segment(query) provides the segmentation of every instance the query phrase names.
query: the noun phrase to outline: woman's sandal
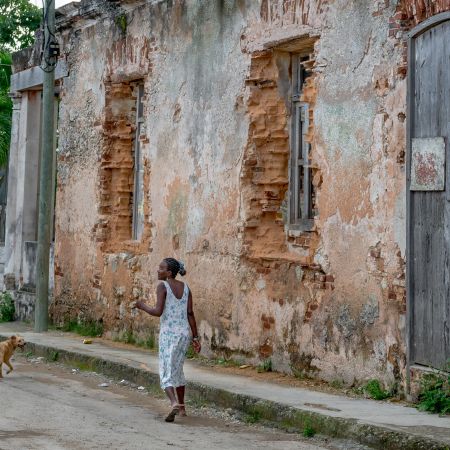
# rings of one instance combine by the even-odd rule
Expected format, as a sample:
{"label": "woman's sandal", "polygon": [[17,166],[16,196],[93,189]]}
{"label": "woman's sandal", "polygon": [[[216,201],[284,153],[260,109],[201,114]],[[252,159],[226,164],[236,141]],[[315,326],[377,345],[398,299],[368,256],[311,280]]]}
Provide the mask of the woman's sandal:
{"label": "woman's sandal", "polygon": [[177,405],[180,407],[179,412],[180,417],[185,417],[187,416],[185,408],[185,406],[186,405],[182,404]]}
{"label": "woman's sandal", "polygon": [[174,405],[176,406],[173,406],[170,412],[165,419],[165,422],[174,422],[176,414],[177,415],[178,415],[180,410],[179,405]]}

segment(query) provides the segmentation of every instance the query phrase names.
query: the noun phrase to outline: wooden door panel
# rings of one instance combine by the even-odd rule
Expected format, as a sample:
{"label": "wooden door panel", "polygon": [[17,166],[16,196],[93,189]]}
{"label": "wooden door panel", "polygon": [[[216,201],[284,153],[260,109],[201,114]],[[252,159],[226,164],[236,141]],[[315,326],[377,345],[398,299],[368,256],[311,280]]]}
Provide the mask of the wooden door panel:
{"label": "wooden door panel", "polygon": [[[445,184],[445,191],[418,191],[410,192],[411,243],[410,254],[410,294],[412,310],[411,362],[442,368],[450,357],[449,326],[450,308],[450,181],[448,175]],[[433,27],[414,39],[414,64],[412,99],[412,119],[411,138],[425,138],[444,137],[446,144],[446,157],[447,175],[449,172],[450,100],[450,26],[450,20]]]}

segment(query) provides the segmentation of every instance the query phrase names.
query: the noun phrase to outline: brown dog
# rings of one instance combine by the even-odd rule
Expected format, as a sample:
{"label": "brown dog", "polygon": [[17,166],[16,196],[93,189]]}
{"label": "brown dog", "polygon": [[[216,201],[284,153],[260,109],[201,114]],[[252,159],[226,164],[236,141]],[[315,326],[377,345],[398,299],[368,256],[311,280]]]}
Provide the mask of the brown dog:
{"label": "brown dog", "polygon": [[6,374],[9,374],[13,369],[13,368],[10,362],[10,359],[17,347],[23,349],[25,345],[25,340],[20,336],[12,336],[7,340],[0,343],[0,378],[3,378],[2,371],[2,364],[5,363],[9,369]]}

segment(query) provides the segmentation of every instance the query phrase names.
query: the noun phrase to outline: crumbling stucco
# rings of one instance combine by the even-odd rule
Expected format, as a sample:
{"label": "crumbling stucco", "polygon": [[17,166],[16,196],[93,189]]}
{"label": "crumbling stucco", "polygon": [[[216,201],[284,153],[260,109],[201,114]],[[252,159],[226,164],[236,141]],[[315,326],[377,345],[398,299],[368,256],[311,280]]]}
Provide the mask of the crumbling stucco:
{"label": "crumbling stucco", "polygon": [[[225,1],[119,2],[114,7],[98,0],[96,16],[75,15],[61,32],[70,73],[61,87],[61,100],[55,257],[56,290],[52,311],[56,323],[75,318],[101,320],[109,337],[129,332],[143,338],[156,332],[157,321],[130,311],[127,305],[133,299],[155,300],[156,268],[161,258],[172,255],[185,261],[205,351],[255,363],[269,357],[275,369],[351,384],[369,378],[379,378],[388,383],[405,378],[405,179],[406,57],[403,32],[438,11],[449,10],[448,2],[406,1],[301,0]],[[290,122],[290,53],[309,55],[312,72],[301,99],[311,105],[307,138],[311,146],[316,215],[313,227],[306,231],[290,229],[285,219],[286,195],[289,186]],[[138,242],[130,239],[130,209],[132,186],[133,82],[145,85],[145,122],[141,138],[145,167],[144,190],[144,235]],[[126,29],[119,27],[116,19],[123,13],[128,21]]]}

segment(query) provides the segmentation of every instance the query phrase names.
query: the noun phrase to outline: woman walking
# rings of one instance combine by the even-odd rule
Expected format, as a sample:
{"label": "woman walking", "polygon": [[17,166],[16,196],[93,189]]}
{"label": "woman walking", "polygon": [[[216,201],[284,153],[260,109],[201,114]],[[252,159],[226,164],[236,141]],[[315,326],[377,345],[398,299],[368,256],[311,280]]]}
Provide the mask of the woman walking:
{"label": "woman walking", "polygon": [[159,264],[158,279],[162,281],[157,288],[157,302],[155,307],[151,308],[141,301],[137,302],[134,307],[142,310],[153,316],[160,317],[159,354],[159,363],[160,383],[162,388],[166,393],[171,403],[171,410],[164,421],[173,422],[176,415],[185,416],[186,412],[184,403],[185,387],[186,382],[184,377],[183,368],[186,352],[192,340],[194,349],[198,354],[201,350],[201,345],[198,336],[193,307],[192,293],[186,283],[175,279],[178,274],[184,276],[186,271],[182,263],[173,258],[166,258]]}

